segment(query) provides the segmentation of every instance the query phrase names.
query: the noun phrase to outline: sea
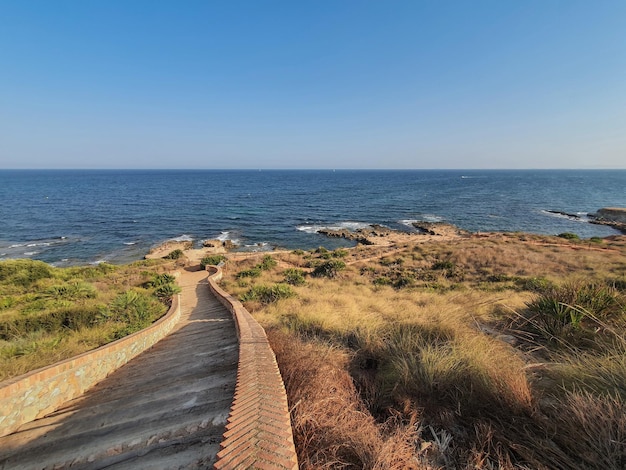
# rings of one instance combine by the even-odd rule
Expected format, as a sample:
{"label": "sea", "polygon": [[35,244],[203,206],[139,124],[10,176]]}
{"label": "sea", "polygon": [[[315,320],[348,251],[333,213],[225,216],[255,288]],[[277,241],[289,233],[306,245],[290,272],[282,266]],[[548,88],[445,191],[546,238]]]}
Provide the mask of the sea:
{"label": "sea", "polygon": [[231,240],[245,250],[336,248],[354,243],[343,239],[332,239],[318,233],[323,228],[345,228],[354,230],[374,223],[411,233],[413,221],[446,222],[473,232],[520,231],[541,234],[577,233],[581,238],[613,236],[620,233],[609,227],[590,224],[586,215],[604,207],[626,207],[626,170],[405,170],[97,170],[0,170],[0,260],[26,258],[41,260],[57,266],[95,264],[105,262],[117,264],[141,259],[153,247],[167,240],[189,240],[199,247],[204,239]]}

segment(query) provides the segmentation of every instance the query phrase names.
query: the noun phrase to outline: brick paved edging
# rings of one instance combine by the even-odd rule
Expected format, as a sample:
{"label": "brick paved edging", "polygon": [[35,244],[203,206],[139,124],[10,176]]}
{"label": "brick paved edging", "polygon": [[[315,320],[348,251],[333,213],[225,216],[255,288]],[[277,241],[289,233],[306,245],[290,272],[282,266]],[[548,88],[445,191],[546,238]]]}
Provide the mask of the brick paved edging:
{"label": "brick paved edging", "polygon": [[246,469],[256,469],[297,470],[298,466],[285,389],[275,357],[268,341],[264,330],[239,301],[221,289],[217,283],[222,277],[221,268],[212,266],[207,268],[209,272],[209,287],[224,306],[233,314],[239,338],[239,358],[237,384],[235,394],[215,468],[219,470]]}
{"label": "brick paved edging", "polygon": [[62,404],[78,396],[139,354],[152,346],[169,333],[180,319],[180,295],[173,297],[172,305],[166,315],[149,327],[96,349],[57,363],[8,380],[0,383],[0,437],[10,434],[15,431],[22,425],[54,411]]}

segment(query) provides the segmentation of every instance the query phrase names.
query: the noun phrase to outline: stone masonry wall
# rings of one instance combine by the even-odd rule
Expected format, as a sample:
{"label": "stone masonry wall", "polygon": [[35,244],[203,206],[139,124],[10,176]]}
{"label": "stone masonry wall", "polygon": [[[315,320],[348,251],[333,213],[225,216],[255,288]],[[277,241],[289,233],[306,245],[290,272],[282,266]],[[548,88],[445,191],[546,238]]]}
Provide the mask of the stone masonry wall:
{"label": "stone masonry wall", "polygon": [[298,470],[298,465],[285,389],[275,357],[268,341],[264,330],[239,301],[222,290],[217,283],[222,277],[222,270],[217,267],[209,267],[209,287],[219,300],[234,316],[239,338],[239,358],[237,384],[235,394],[215,468],[219,470],[231,470],[245,468]]}
{"label": "stone masonry wall", "polygon": [[55,364],[0,383],[0,437],[16,431],[18,427],[54,411],[62,404],[78,396],[139,354],[152,346],[169,333],[180,318],[180,296],[175,296],[170,309],[165,316],[147,328],[109,344]]}

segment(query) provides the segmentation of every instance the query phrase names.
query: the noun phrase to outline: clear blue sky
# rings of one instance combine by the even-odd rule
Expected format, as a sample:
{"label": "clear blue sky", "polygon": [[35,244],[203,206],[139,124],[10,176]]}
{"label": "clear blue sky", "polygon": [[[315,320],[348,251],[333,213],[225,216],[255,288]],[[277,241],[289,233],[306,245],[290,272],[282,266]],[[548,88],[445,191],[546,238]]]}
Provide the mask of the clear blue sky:
{"label": "clear blue sky", "polygon": [[0,0],[0,168],[626,168],[626,1],[486,0],[446,1],[440,0],[181,1],[133,0]]}

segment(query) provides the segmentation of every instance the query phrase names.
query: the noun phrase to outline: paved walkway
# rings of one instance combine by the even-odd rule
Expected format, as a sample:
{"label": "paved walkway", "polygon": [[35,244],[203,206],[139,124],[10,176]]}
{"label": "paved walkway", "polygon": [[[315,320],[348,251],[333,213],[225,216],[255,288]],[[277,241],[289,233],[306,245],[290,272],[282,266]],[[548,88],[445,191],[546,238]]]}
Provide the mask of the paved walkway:
{"label": "paved walkway", "polygon": [[23,426],[16,433],[0,438],[0,469],[41,469],[64,468],[97,469],[156,469],[209,468],[214,464],[233,397],[237,373],[238,345],[234,323],[230,314],[207,289],[206,272],[183,272],[178,281],[182,288],[182,317],[175,330],[152,348],[135,358],[82,396],[67,403],[56,412]]}

